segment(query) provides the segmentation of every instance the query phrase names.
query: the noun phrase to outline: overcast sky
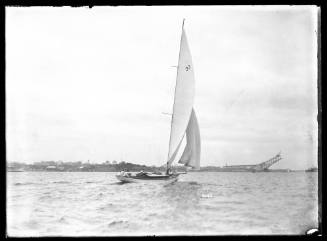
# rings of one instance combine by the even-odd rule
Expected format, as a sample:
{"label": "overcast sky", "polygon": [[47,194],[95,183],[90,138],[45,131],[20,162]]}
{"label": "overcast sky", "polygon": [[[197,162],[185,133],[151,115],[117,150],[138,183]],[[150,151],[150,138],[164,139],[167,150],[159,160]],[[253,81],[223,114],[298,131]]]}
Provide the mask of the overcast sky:
{"label": "overcast sky", "polygon": [[195,109],[199,123],[202,143],[201,166],[211,165],[220,166],[227,164],[254,164],[267,160],[281,150],[283,159],[272,167],[302,169],[317,165],[317,34],[317,8],[308,6],[260,7],[202,6],[198,7],[104,7],[58,8],[50,7],[6,8],[6,128],[7,160],[29,162],[54,160],[102,162],[107,160],[125,161],[149,165],[163,165],[167,158],[170,127],[170,116],[161,114],[172,110],[176,71],[173,65],[177,65],[182,21],[185,17],[185,29],[192,55],[196,82]]}

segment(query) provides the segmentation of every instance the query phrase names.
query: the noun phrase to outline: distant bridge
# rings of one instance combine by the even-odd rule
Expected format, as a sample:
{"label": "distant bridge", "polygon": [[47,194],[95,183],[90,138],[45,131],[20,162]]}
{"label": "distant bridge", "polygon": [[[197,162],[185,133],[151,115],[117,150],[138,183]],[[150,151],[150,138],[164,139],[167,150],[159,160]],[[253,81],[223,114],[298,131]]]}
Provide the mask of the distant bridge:
{"label": "distant bridge", "polygon": [[224,166],[224,169],[236,170],[255,171],[266,171],[271,166],[275,163],[281,160],[281,154],[280,152],[272,158],[266,161],[259,164],[253,165],[240,165]]}
{"label": "distant bridge", "polygon": [[266,170],[275,163],[281,160],[282,159],[281,157],[281,153],[278,153],[277,155],[270,159],[266,161],[261,163],[254,166],[254,170],[257,171],[264,171]]}

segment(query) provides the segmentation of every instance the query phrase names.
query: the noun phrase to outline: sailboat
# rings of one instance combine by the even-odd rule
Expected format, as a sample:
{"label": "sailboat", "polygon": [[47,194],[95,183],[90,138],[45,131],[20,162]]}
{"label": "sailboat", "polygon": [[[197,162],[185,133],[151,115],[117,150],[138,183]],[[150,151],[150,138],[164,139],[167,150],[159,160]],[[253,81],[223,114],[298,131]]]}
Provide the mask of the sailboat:
{"label": "sailboat", "polygon": [[194,169],[200,169],[200,160],[201,146],[199,126],[198,123],[194,108],[193,108],[195,92],[195,83],[194,72],[191,55],[184,27],[184,19],[183,21],[178,64],[174,98],[173,111],[171,121],[171,125],[168,155],[166,165],[166,172],[162,174],[144,172],[142,171],[136,174],[122,172],[116,175],[117,179],[123,182],[158,181],[175,182],[182,173],[172,172],[172,163],[174,162],[179,151],[184,138],[186,135],[186,144],[183,153],[177,162],[187,167]]}

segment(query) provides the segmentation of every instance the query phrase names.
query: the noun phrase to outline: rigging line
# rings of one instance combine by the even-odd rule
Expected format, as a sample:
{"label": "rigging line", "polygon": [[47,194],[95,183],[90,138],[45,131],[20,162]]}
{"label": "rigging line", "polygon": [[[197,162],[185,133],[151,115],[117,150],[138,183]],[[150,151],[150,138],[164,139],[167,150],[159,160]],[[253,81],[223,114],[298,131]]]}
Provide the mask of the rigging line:
{"label": "rigging line", "polygon": [[227,107],[225,111],[226,112],[228,112],[239,99],[243,94],[245,92],[244,88],[243,90],[238,93],[238,94],[234,99],[230,105],[228,106]]}
{"label": "rigging line", "polygon": [[174,115],[172,113],[162,112],[162,114],[168,115],[172,115],[170,116]]}

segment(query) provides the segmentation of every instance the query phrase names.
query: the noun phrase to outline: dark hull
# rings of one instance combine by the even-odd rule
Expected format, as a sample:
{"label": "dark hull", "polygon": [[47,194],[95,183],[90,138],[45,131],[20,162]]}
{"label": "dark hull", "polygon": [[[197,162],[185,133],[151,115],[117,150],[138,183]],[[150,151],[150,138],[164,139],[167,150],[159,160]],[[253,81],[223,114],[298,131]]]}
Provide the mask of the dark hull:
{"label": "dark hull", "polygon": [[159,181],[167,183],[168,182],[172,182],[177,181],[179,174],[174,174],[170,175],[142,175],[136,176],[138,175],[130,176],[116,175],[116,177],[119,181],[124,182],[146,182],[150,181],[159,182]]}

